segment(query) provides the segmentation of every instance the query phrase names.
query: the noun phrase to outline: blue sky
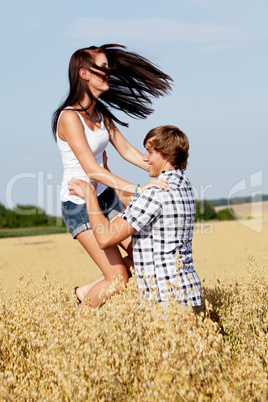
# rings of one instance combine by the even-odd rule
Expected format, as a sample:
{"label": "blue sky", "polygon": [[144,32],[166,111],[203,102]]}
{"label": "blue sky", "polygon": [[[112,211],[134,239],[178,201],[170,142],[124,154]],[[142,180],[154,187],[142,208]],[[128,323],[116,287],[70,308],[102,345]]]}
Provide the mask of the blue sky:
{"label": "blue sky", "polygon": [[[0,149],[0,201],[10,208],[17,204],[30,204],[42,206],[49,214],[60,215],[58,195],[62,174],[60,155],[51,133],[51,115],[68,92],[68,63],[73,52],[81,47],[109,43],[125,44],[129,50],[137,52],[152,60],[175,80],[171,94],[154,102],[155,112],[145,120],[126,119],[129,123],[129,129],[122,128],[123,135],[135,146],[143,152],[142,142],[145,135],[151,128],[165,124],[177,125],[188,135],[190,142],[190,155],[187,173],[195,189],[197,198],[213,199],[223,197],[249,195],[258,192],[268,193],[267,78],[268,65],[267,46],[267,24],[268,0],[162,0],[129,2],[121,0],[86,1],[53,0],[12,0],[8,2],[1,1],[0,27],[2,56],[0,65],[1,89],[1,133],[2,145]],[[123,161],[110,146],[108,150],[109,166],[113,172],[135,183],[146,183],[148,174]]]}

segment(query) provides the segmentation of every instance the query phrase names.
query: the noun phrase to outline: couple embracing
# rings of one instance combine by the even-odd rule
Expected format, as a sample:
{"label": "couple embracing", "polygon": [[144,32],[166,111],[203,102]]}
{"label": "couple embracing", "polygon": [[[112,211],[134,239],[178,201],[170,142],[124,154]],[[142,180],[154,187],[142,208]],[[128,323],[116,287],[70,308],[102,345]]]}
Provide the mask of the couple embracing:
{"label": "couple embracing", "polygon": [[[192,187],[185,175],[189,151],[188,137],[176,126],[166,125],[151,129],[144,139],[145,154],[141,153],[128,142],[116,126],[115,122],[126,126],[112,114],[108,105],[120,109],[129,115],[142,118],[151,113],[149,96],[158,97],[170,91],[171,78],[162,72],[148,60],[137,54],[126,51],[124,47],[117,45],[104,45],[100,47],[91,47],[79,50],[72,56],[69,67],[70,92],[67,98],[54,114],[53,131],[61,153],[64,171],[61,191],[62,211],[65,223],[73,238],[77,239],[104,273],[92,283],[76,288],[76,295],[82,308],[86,297],[93,308],[101,305],[106,300],[103,296],[114,281],[120,278],[126,286],[129,278],[130,267],[133,265],[140,293],[143,298],[165,305],[170,300],[169,293],[181,306],[191,306],[195,311],[201,304],[201,284],[193,266],[192,251],[192,242],[195,212],[195,199]],[[111,173],[105,164],[105,149],[109,141],[125,160],[149,172],[150,178],[155,178],[144,185],[131,183]],[[125,207],[116,194],[123,190],[133,196],[130,203]],[[128,253],[126,257],[122,258],[118,244]]]}

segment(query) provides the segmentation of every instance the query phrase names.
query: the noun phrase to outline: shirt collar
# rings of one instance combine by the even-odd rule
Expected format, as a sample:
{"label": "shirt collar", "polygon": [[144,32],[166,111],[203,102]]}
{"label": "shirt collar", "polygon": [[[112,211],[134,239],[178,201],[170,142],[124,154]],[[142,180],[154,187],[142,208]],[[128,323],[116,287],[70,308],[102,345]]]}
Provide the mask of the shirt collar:
{"label": "shirt collar", "polygon": [[158,177],[158,178],[167,177],[167,176],[169,177],[173,175],[173,174],[178,175],[184,175],[184,171],[179,170],[181,169],[175,168],[173,169],[165,170],[160,173]]}

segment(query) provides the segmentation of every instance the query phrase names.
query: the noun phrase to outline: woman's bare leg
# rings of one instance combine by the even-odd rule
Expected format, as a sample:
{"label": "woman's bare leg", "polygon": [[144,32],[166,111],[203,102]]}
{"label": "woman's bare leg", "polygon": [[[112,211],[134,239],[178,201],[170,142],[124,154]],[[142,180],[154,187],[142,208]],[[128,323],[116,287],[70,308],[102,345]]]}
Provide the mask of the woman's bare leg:
{"label": "woman's bare leg", "polygon": [[106,278],[104,276],[103,273],[101,276],[96,279],[92,282],[86,285],[84,285],[77,287],[75,292],[76,294],[76,295],[80,301],[83,301],[85,296],[94,285],[99,282]]}
{"label": "woman's bare leg", "polygon": [[[131,236],[130,236],[119,244],[121,248],[125,250],[127,254],[128,255],[123,258],[123,262],[127,270],[129,278],[131,275],[131,267],[134,268],[133,261],[132,251]],[[91,283],[81,286],[76,289],[76,294],[79,300],[83,302],[85,295],[87,295],[90,290],[93,286],[99,282],[100,282],[105,279],[105,275],[102,275],[99,277]],[[93,260],[98,264],[91,255],[87,249],[84,245],[84,241],[83,244],[80,242],[82,245],[90,255]],[[93,236],[92,232],[91,231],[87,231],[85,232],[89,232],[88,236]],[[115,217],[110,220],[113,221],[118,215],[115,216]],[[78,234],[77,239],[79,240],[80,236]]]}
{"label": "woman's bare leg", "polygon": [[[132,258],[131,238],[129,238],[128,243],[127,241],[124,245],[122,244],[119,245],[131,256],[128,255],[124,257],[123,258],[123,262],[127,270],[129,278],[132,274],[130,269],[135,267],[134,266]],[[89,284],[81,286],[76,289],[76,294],[79,300],[83,302],[84,298],[92,287],[99,282],[105,279],[105,277],[102,273],[102,275]],[[130,244],[130,248],[129,250],[129,246]]]}
{"label": "woman's bare leg", "polygon": [[133,257],[132,252],[132,248],[131,237],[129,237],[119,244],[126,252],[127,254],[123,259],[128,272],[129,277],[132,277],[131,268],[134,269]]}
{"label": "woman's bare leg", "polygon": [[[129,278],[130,276],[131,278],[131,268],[135,268],[134,267],[132,256],[131,239],[132,238],[128,238],[128,241],[124,240],[124,244],[120,244],[120,245],[130,256],[128,255],[123,258],[123,262],[127,270]],[[93,286],[104,279],[105,279],[105,277],[102,273],[102,275],[89,284],[80,286],[76,289],[76,294],[79,300],[83,301],[85,296]]]}
{"label": "woman's bare leg", "polygon": [[[101,250],[91,230],[87,230],[77,235],[77,239],[101,270],[103,273],[103,278],[101,277],[94,281],[89,288],[85,296],[90,299],[92,307],[96,307],[102,304],[109,296],[105,293],[114,281],[115,278],[119,279],[121,277],[125,286],[128,280],[128,273],[120,252],[116,245],[105,250]],[[80,294],[80,287],[77,290],[77,295]],[[115,289],[113,293],[117,293],[118,289]]]}

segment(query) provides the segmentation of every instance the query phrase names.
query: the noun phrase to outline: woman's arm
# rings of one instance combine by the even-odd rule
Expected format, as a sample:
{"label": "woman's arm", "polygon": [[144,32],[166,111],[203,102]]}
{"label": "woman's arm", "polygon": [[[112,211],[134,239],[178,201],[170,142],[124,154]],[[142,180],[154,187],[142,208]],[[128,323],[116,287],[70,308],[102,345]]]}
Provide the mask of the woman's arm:
{"label": "woman's arm", "polygon": [[143,154],[130,144],[125,138],[122,134],[117,128],[114,123],[109,121],[105,117],[105,125],[109,133],[110,142],[121,156],[122,158],[131,163],[147,171],[148,171],[148,164],[143,161]]}
{"label": "woman's arm", "polygon": [[[62,140],[67,141],[72,150],[77,158],[83,169],[91,180],[94,180],[112,188],[125,191],[131,193],[135,193],[135,184],[129,182],[117,176],[103,168],[97,163],[93,154],[86,140],[84,132],[84,128],[76,112],[72,110],[67,110],[62,115],[59,122],[58,131],[59,136]],[[154,186],[159,188],[166,189],[167,187],[167,181],[163,179],[152,180],[145,185],[138,187],[139,193],[150,187]]]}
{"label": "woman's arm", "polygon": [[100,209],[96,194],[94,185],[92,183],[88,183],[82,180],[74,180],[74,179],[68,182],[69,195],[76,195],[84,199],[86,202],[90,224],[96,239],[101,249],[105,249],[112,246],[120,243],[127,238],[133,234],[136,230],[124,219],[118,216],[113,222],[109,222],[102,213]]}

